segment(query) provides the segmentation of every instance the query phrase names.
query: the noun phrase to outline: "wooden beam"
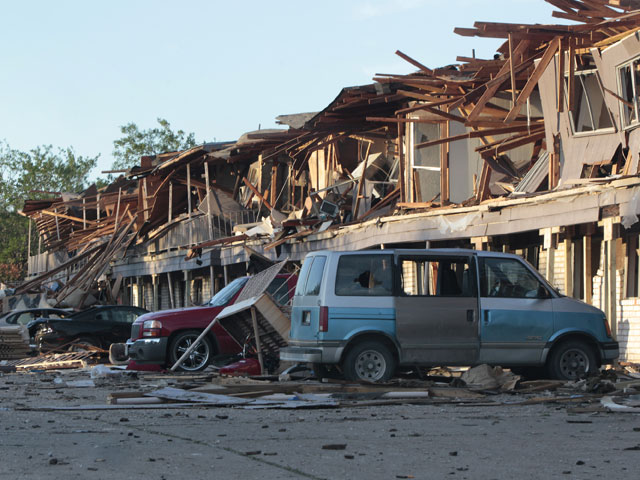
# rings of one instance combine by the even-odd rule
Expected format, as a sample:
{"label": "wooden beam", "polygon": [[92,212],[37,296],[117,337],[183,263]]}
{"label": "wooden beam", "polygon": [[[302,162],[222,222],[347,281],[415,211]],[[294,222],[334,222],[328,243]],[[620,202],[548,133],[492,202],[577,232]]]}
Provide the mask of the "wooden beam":
{"label": "wooden beam", "polygon": [[65,214],[57,213],[57,207],[53,212],[51,211],[45,210],[41,210],[41,213],[58,218],[63,218],[77,222],[81,223],[86,222],[93,223],[91,224],[96,224],[97,222],[76,217],[70,216]]}
{"label": "wooden beam", "polygon": [[520,93],[515,104],[505,119],[505,123],[511,122],[518,116],[520,108],[522,107],[533,91],[539,80],[550,63],[559,47],[561,37],[555,37],[549,44],[541,60],[540,60],[533,73],[529,78],[526,84]]}
{"label": "wooden beam", "polygon": [[533,126],[523,125],[509,126],[505,127],[503,126],[496,128],[477,130],[453,136],[438,139],[420,143],[415,145],[414,148],[418,149],[455,141],[460,140],[483,137],[486,136],[498,135],[510,133],[527,131],[532,129],[536,130],[539,124],[533,124]]}
{"label": "wooden beam", "polygon": [[574,106],[575,100],[575,40],[571,36],[568,40],[569,48],[569,53],[568,60],[569,64],[567,96],[568,96],[568,108],[569,112],[573,112],[575,105]]}
{"label": "wooden beam", "polygon": [[[511,70],[516,69],[516,70],[524,68],[528,62],[521,62],[518,67],[511,67],[510,62],[504,62],[496,77],[489,82],[485,84],[485,91],[475,105],[475,106],[469,115],[466,121],[476,121],[480,116],[484,107],[494,96],[500,88],[503,82],[507,80],[511,74]],[[528,48],[530,43],[528,40],[521,40],[513,53],[514,56],[522,56]]]}
{"label": "wooden beam", "polygon": [[433,71],[419,62],[410,57],[399,50],[398,49],[395,53],[406,61],[415,66],[422,71],[428,74],[428,75],[432,75]]}
{"label": "wooden beam", "polygon": [[[449,144],[447,143],[440,146],[440,195],[441,203],[443,206],[448,204],[450,195],[449,188]],[[449,136],[449,122],[446,122],[441,125],[440,134],[445,138]]]}
{"label": "wooden beam", "polygon": [[516,82],[515,73],[513,41],[513,37],[511,33],[509,33],[508,40],[509,61],[510,77],[511,82],[512,104],[512,109],[516,103]]}
{"label": "wooden beam", "polygon": [[557,79],[557,112],[564,112],[564,85],[565,77],[564,73],[565,69],[565,56],[563,48],[563,41],[561,37],[559,40],[559,51]]}
{"label": "wooden beam", "polygon": [[252,191],[254,195],[258,197],[263,204],[270,210],[273,208],[271,205],[255,187],[246,177],[243,177],[243,181],[248,188]]}

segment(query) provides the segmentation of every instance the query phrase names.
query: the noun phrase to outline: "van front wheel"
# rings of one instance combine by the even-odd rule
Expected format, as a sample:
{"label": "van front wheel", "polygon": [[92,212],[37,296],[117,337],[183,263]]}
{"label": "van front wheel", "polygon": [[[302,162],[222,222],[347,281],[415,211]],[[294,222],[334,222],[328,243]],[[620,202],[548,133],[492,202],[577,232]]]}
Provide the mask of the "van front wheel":
{"label": "van front wheel", "polygon": [[548,364],[548,372],[552,378],[563,380],[578,380],[583,377],[588,376],[596,372],[598,368],[596,356],[592,347],[583,341],[577,340],[569,340],[558,345],[553,349],[549,357]]}
{"label": "van front wheel", "polygon": [[355,346],[349,350],[344,360],[343,367],[346,380],[355,381],[384,382],[389,380],[394,375],[396,364],[396,360],[390,351],[384,344],[374,341],[366,341],[355,345]]}

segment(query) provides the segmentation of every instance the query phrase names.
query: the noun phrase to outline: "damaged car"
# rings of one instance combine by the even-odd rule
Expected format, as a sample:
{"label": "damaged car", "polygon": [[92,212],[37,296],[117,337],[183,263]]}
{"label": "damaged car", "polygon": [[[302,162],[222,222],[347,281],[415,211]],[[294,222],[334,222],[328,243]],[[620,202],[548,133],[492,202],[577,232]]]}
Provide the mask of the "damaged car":
{"label": "damaged car", "polygon": [[67,347],[73,344],[79,344],[106,349],[113,343],[122,342],[128,338],[132,323],[141,315],[149,312],[141,307],[127,306],[96,306],[86,310],[78,312],[65,318],[40,318],[32,321],[27,324],[30,336],[38,350],[53,350]]}

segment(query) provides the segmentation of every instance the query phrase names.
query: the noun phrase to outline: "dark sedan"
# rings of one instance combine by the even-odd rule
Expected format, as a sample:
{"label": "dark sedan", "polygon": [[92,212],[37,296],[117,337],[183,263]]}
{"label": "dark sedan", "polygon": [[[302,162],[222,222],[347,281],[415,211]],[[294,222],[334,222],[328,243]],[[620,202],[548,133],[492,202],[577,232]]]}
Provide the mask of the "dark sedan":
{"label": "dark sedan", "polygon": [[132,324],[137,317],[149,311],[138,307],[128,306],[97,306],[74,314],[64,319],[41,318],[33,321],[28,324],[29,333],[39,350],[50,350],[75,344],[83,344],[108,349],[112,343],[124,342],[129,338]]}
{"label": "dark sedan", "polygon": [[0,317],[0,324],[5,323],[11,325],[26,325],[33,320],[40,318],[65,318],[71,315],[73,312],[69,310],[53,308],[33,308],[31,309],[17,310],[9,312],[1,316]]}

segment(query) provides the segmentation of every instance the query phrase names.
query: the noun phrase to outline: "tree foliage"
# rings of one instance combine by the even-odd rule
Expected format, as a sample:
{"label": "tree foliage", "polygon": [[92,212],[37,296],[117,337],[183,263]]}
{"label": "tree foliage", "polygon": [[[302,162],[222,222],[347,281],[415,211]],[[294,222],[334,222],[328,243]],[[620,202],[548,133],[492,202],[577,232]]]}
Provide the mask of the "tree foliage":
{"label": "tree foliage", "polygon": [[71,147],[54,149],[51,145],[38,146],[27,152],[20,151],[9,147],[5,142],[0,142],[0,173],[2,181],[0,183],[0,212],[15,212],[22,208],[25,199],[46,198],[51,195],[39,192],[79,192],[87,186],[90,172],[97,164],[98,156],[88,157],[77,155]]}
{"label": "tree foliage", "polygon": [[161,118],[156,118],[159,126],[145,130],[140,130],[136,124],[132,122],[120,127],[122,137],[114,141],[114,147],[113,156],[115,160],[113,164],[113,169],[127,169],[140,164],[140,157],[146,155],[156,155],[162,153],[183,150],[197,145],[194,133],[187,133],[182,130],[173,131],[168,121]]}
{"label": "tree foliage", "polygon": [[[51,195],[43,192],[79,192],[87,186],[90,171],[96,166],[98,157],[86,157],[77,155],[71,147],[54,149],[51,145],[38,146],[27,152],[12,149],[6,142],[0,142],[0,240],[0,282],[13,283],[23,277],[26,269],[28,238],[28,219],[18,214],[26,199],[47,198]],[[33,228],[33,240],[38,239]]]}

